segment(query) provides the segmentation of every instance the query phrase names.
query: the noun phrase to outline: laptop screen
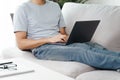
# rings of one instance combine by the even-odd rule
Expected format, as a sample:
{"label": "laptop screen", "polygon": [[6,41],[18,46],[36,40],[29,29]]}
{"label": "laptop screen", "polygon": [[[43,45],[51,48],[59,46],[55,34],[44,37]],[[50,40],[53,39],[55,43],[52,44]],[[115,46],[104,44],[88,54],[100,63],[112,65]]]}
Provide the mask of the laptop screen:
{"label": "laptop screen", "polygon": [[101,20],[93,20],[89,21],[77,21],[74,26],[72,30],[67,43],[65,44],[67,45],[73,43],[78,43],[89,42],[94,34],[95,31],[100,21]]}

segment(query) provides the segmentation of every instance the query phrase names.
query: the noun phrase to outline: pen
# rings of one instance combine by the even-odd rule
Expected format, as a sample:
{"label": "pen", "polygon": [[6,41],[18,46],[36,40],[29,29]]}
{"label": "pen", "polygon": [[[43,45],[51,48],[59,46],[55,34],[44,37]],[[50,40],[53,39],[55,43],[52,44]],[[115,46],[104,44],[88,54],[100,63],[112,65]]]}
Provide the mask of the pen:
{"label": "pen", "polygon": [[0,63],[0,65],[8,64],[12,64],[14,62],[3,62],[5,63]]}

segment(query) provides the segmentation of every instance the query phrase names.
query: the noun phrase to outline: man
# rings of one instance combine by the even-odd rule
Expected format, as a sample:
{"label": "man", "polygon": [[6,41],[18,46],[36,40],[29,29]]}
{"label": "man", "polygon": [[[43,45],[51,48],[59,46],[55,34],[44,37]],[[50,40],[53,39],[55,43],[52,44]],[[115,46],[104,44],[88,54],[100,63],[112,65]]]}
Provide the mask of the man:
{"label": "man", "polygon": [[[65,31],[65,25],[63,17],[61,13],[61,11],[58,4],[50,1],[40,0],[32,0],[30,1],[25,3],[18,8],[15,14],[14,19],[14,24],[16,39],[18,46],[21,50],[32,50],[32,53],[39,59],[53,60],[72,61],[76,61],[87,64],[94,67],[104,69],[111,69],[115,70],[120,69],[120,53],[109,51],[96,43],[74,43],[67,46],[62,45],[63,42],[64,44],[67,40],[67,35]],[[61,44],[56,44],[59,42]]]}

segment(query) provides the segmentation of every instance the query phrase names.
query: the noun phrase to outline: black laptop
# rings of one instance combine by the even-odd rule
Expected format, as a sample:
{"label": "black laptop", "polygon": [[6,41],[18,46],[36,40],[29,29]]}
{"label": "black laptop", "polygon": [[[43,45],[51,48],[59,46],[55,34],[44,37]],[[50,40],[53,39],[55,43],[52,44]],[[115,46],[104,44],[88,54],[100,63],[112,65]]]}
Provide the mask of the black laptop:
{"label": "black laptop", "polygon": [[70,35],[66,44],[67,45],[74,43],[78,43],[89,42],[93,36],[96,29],[100,21],[101,20],[92,20],[88,21],[76,21],[76,22],[72,30]]}

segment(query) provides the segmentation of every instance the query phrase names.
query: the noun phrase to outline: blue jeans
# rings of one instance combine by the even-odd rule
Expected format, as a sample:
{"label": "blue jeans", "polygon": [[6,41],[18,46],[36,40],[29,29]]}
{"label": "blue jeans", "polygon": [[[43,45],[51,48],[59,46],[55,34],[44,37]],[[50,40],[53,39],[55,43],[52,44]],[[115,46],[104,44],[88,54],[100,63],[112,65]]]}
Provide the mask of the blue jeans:
{"label": "blue jeans", "polygon": [[52,60],[67,61],[75,61],[83,63],[91,66],[96,68],[105,69],[110,69],[115,70],[120,69],[120,54],[119,52],[115,52],[108,50],[100,45],[96,43],[86,42],[88,43],[75,43],[68,45],[64,46],[66,45],[58,44],[60,45],[56,44],[46,44],[37,48],[33,49],[33,52],[34,56],[38,58],[38,59],[47,60]]}

